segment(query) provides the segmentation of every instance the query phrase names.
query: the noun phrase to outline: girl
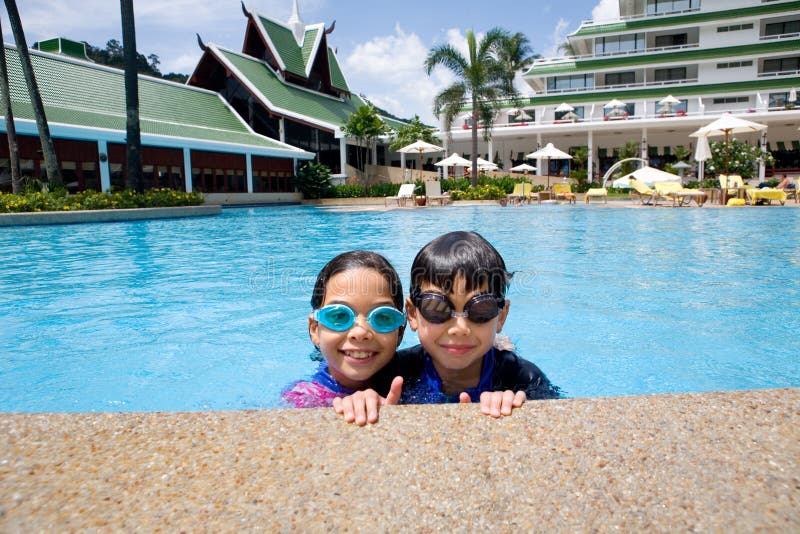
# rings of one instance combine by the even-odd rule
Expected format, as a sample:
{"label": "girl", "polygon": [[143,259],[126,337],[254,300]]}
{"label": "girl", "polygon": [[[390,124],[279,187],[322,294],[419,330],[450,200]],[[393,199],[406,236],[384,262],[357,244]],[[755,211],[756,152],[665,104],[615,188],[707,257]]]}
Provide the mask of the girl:
{"label": "girl", "polygon": [[[372,377],[391,360],[401,341],[406,320],[404,315],[402,286],[396,271],[384,257],[372,252],[358,250],[341,254],[325,265],[318,275],[311,300],[313,310],[308,319],[309,336],[322,355],[323,360],[311,379],[296,382],[283,391],[282,398],[292,407],[316,407],[331,406],[335,398],[348,396],[358,390],[372,387]],[[396,402],[396,398],[390,395],[387,401]]]}
{"label": "girl", "polygon": [[[409,326],[418,333],[420,345],[399,351],[394,359],[375,380],[379,391],[390,391],[385,399],[373,391],[359,392],[336,402],[333,407],[348,421],[359,424],[378,421],[378,406],[393,403],[398,396],[401,403],[481,402],[481,412],[496,417],[507,415],[527,399],[559,398],[560,392],[533,363],[520,358],[511,351],[495,348],[495,337],[501,330],[509,311],[510,301],[504,297],[512,276],[497,250],[480,235],[473,232],[452,232],[434,239],[419,251],[412,264],[410,296],[406,301]],[[406,385],[400,394],[398,381],[388,386],[388,378],[402,376]]]}

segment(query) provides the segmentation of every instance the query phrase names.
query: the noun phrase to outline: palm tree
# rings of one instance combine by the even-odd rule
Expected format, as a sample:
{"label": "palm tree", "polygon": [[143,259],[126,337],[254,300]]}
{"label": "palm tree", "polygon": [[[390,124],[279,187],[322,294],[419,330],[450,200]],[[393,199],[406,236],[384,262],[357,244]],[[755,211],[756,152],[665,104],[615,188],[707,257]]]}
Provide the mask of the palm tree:
{"label": "palm tree", "polygon": [[[356,112],[350,115],[348,121],[341,126],[342,133],[357,140],[357,164],[360,171],[361,169],[361,144],[365,143],[369,154],[371,150],[372,143],[379,137],[387,132],[387,126],[380,118],[374,107],[370,105],[363,105],[358,108]],[[365,164],[363,170],[365,174],[365,182],[369,182]]]}
{"label": "palm tree", "polygon": [[523,72],[528,70],[533,63],[535,59],[539,58],[540,54],[533,54],[529,39],[523,34],[519,32],[518,33],[508,36],[498,50],[498,58],[504,66],[508,78],[508,82],[512,83],[517,72]]}
{"label": "palm tree", "polygon": [[19,154],[12,108],[11,103],[10,88],[8,78],[8,72],[5,51],[5,46],[3,45],[2,24],[0,24],[0,91],[2,91],[2,111],[5,117],[7,137],[9,148],[9,154],[10,170],[12,182],[12,191],[15,195],[21,193],[22,187],[22,182],[19,158]]}
{"label": "palm tree", "polygon": [[125,64],[126,126],[126,155],[128,180],[132,182],[135,190],[143,193],[143,183],[141,153],[141,137],[139,115],[138,82],[138,73],[134,14],[132,0],[120,0],[123,40],[123,52]]}
{"label": "palm tree", "polygon": [[40,138],[48,181],[50,185],[59,185],[63,183],[54,145],[51,137],[44,107],[36,80],[19,14],[15,0],[5,0],[7,11],[22,69],[35,117]]}
{"label": "palm tree", "polygon": [[437,46],[430,50],[425,62],[425,71],[429,76],[435,67],[441,65],[450,70],[457,78],[455,82],[440,92],[434,99],[434,114],[442,117],[443,129],[449,131],[455,118],[463,109],[470,107],[472,118],[472,185],[477,187],[478,125],[482,120],[484,129],[484,140],[490,138],[496,110],[502,108],[504,100],[519,98],[516,90],[508,82],[509,78],[506,67],[500,59],[500,50],[509,37],[505,29],[495,28],[489,31],[479,43],[471,29],[466,31],[468,58],[449,44]]}

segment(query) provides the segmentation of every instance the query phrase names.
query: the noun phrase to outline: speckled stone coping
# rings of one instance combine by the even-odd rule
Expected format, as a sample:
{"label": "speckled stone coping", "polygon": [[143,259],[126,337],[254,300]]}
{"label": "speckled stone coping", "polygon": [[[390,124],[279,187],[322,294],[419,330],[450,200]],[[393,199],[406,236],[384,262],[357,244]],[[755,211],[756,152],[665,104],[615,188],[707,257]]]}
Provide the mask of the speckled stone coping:
{"label": "speckled stone coping", "polygon": [[39,212],[0,214],[0,226],[16,226],[33,225],[89,223],[184,217],[216,215],[221,213],[222,209],[220,205],[206,204],[208,205],[153,208],[123,209],[92,210],[54,212]]}
{"label": "speckled stone coping", "polygon": [[494,420],[479,414],[475,405],[387,407],[378,425],[360,428],[341,422],[330,409],[184,413],[0,415],[0,532],[136,531],[192,531],[539,532],[800,532],[800,388],[719,393],[665,395],[530,402],[507,419]]}

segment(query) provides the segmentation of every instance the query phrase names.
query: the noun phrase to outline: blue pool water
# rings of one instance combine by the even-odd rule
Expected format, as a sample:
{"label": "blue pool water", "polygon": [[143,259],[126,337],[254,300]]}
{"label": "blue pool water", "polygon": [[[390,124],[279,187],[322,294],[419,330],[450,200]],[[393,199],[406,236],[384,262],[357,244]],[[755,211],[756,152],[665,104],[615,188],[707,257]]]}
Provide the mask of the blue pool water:
{"label": "blue pool water", "polygon": [[[505,329],[521,355],[536,362],[568,396],[577,397],[800,386],[800,210],[787,208],[741,209],[608,209],[580,206],[460,207],[374,212],[338,212],[309,207],[231,209],[216,217],[122,223],[0,228],[0,412],[78,411],[218,410],[277,407],[282,386],[314,370],[306,325],[311,287],[317,272],[335,254],[354,248],[372,249],[387,256],[399,270],[407,290],[409,265],[416,251],[436,235],[455,229],[475,229],[494,243],[516,275],[510,292],[511,310]],[[411,332],[403,346],[417,342]]]}

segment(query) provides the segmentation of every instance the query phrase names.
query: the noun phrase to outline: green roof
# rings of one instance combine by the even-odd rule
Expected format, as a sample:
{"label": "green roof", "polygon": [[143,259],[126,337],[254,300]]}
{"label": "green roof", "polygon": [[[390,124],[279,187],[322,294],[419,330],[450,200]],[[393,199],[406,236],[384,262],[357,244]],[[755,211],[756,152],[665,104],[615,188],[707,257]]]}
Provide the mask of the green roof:
{"label": "green roof", "polygon": [[350,91],[340,67],[338,60],[332,48],[328,47],[327,54],[328,52],[328,60],[330,72],[331,84],[336,88],[350,93]]}
{"label": "green roof", "polygon": [[717,48],[700,48],[662,53],[652,54],[630,55],[608,58],[566,61],[552,66],[532,67],[525,75],[538,76],[561,73],[575,73],[585,71],[649,65],[663,63],[682,63],[730,57],[738,57],[769,54],[784,52],[795,52],[800,49],[800,39],[782,39],[763,43]]}
{"label": "green roof", "polygon": [[278,54],[285,67],[286,71],[301,77],[306,77],[305,63],[301,49],[298,45],[291,30],[283,25],[263,16],[259,16],[260,21],[274,47],[273,51]]}
{"label": "green roof", "polygon": [[559,104],[563,102],[581,105],[594,101],[604,103],[614,98],[624,101],[638,100],[652,98],[663,98],[667,92],[676,97],[706,95],[722,95],[733,93],[765,91],[772,90],[788,90],[792,87],[800,87],[800,77],[774,77],[740,82],[735,82],[700,85],[674,85],[625,91],[618,90],[559,94],[548,96],[539,96],[523,99],[524,105],[530,106]]}
{"label": "green roof", "polygon": [[240,80],[245,81],[263,96],[263,100],[271,109],[319,123],[328,128],[337,128],[347,121],[350,115],[365,103],[355,95],[349,99],[339,99],[298,87],[284,81],[263,62],[249,56],[211,45],[208,48],[214,50],[216,54],[235,70]]}
{"label": "green roof", "polygon": [[[142,133],[188,139],[203,143],[227,143],[292,152],[293,157],[304,157],[305,153],[266,137],[253,133],[218,93],[143,76],[139,76],[140,121]],[[124,72],[120,70],[33,51],[31,56],[49,124],[59,123],[80,128],[115,130],[124,135],[126,128],[126,114]],[[9,71],[10,91],[15,118],[35,120],[16,48],[6,44],[6,54]]]}
{"label": "green roof", "polygon": [[601,34],[628,32],[679,25],[684,26],[704,22],[713,22],[726,19],[752,17],[763,15],[795,11],[800,9],[800,0],[791,2],[772,2],[753,7],[707,12],[696,12],[671,16],[651,16],[639,19],[601,24],[582,26],[568,37],[584,37]]}
{"label": "green roof", "polygon": [[89,60],[86,51],[85,43],[71,40],[59,37],[34,43],[33,48],[41,51],[61,54],[83,60]]}

